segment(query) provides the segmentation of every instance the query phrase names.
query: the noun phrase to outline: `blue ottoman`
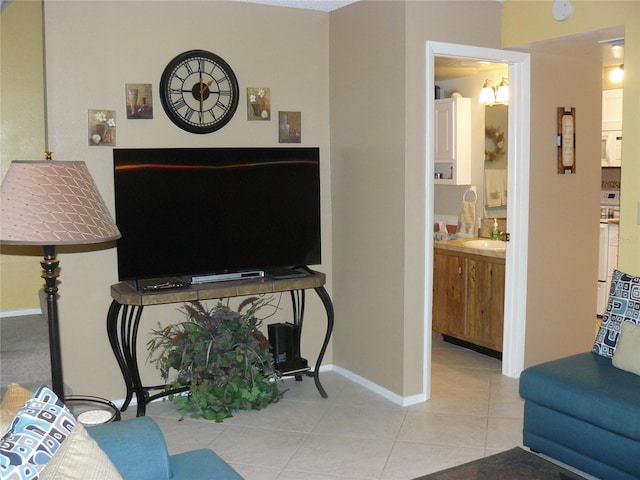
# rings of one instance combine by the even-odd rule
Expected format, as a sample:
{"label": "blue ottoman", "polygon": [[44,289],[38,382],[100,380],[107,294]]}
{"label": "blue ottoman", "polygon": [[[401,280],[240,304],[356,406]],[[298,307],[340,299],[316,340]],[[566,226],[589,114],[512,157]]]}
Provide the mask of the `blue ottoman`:
{"label": "blue ottoman", "polygon": [[520,396],[525,399],[523,443],[532,450],[549,456],[597,477],[608,480],[640,480],[640,376],[619,369],[613,366],[611,359],[587,352],[527,368],[522,373],[520,379]]}

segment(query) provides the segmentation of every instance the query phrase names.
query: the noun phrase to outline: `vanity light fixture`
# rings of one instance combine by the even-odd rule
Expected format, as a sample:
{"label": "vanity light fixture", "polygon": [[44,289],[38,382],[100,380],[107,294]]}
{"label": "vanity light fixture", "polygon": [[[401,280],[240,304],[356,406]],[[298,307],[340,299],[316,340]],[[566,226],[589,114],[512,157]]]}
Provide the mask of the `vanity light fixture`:
{"label": "vanity light fixture", "polygon": [[497,89],[496,94],[496,103],[500,103],[504,104],[508,103],[509,99],[509,90],[508,79],[503,77]]}
{"label": "vanity light fixture", "polygon": [[617,83],[621,82],[623,80],[624,76],[624,65],[622,64],[612,69],[609,73],[609,78],[612,82]]}
{"label": "vanity light fixture", "polygon": [[479,97],[479,102],[484,105],[503,104],[508,103],[509,97],[509,87],[507,78],[502,77],[500,84],[496,85],[493,81],[486,79],[485,81]]}
{"label": "vanity light fixture", "polygon": [[480,104],[491,104],[495,103],[496,99],[495,90],[495,84],[490,80],[486,79],[480,93],[479,100]]}

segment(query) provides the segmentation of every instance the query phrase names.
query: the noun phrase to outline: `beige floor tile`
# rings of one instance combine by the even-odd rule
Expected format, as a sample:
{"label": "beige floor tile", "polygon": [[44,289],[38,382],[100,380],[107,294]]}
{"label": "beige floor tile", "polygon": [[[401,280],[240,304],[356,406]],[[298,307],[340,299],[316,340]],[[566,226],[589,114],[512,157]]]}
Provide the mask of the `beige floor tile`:
{"label": "beige floor tile", "polygon": [[229,425],[222,434],[216,437],[210,446],[222,459],[231,464],[239,464],[282,469],[289,461],[305,440],[305,435],[301,433],[286,432],[278,430],[254,428],[233,425]]}
{"label": "beige floor tile", "polygon": [[326,414],[314,428],[313,433],[329,435],[349,436],[363,438],[389,438],[393,439],[397,436],[406,414],[406,410],[399,408],[375,408],[337,404],[330,407]]}
{"label": "beige floor tile", "polygon": [[339,476],[356,479],[356,478],[377,479],[382,472],[389,454],[393,445],[393,439],[375,439],[318,435],[310,435],[288,464],[285,471],[294,472],[300,472],[300,478],[309,473]]}
{"label": "beige floor tile", "polygon": [[340,393],[335,396],[335,402],[339,404],[346,404],[356,406],[360,406],[386,408],[396,409],[401,407],[384,397],[362,386],[352,382],[351,382],[345,386]]}
{"label": "beige floor tile", "polygon": [[408,480],[480,458],[484,457],[484,448],[453,447],[397,441],[393,449],[380,480]]}
{"label": "beige floor tile", "polygon": [[281,470],[280,468],[272,468],[268,467],[238,464],[230,464],[244,480],[275,480],[281,478],[279,477]]}
{"label": "beige floor tile", "polygon": [[282,381],[281,390],[285,390],[283,399],[313,402],[328,403],[333,402],[335,399],[347,385],[353,383],[341,375],[331,371],[327,372],[320,372],[319,376],[321,383],[329,398],[323,398],[316,387],[313,377],[303,376],[301,381],[296,381],[294,377],[287,377]]}
{"label": "beige floor tile", "polygon": [[437,445],[447,445],[455,447],[470,447],[485,448],[487,428],[487,418],[482,416],[425,413],[410,411],[407,416],[398,436],[398,441],[422,443]]}
{"label": "beige floor tile", "polygon": [[[221,423],[190,419],[178,422],[180,416],[169,402],[155,402],[147,407],[148,414],[158,421],[172,453],[209,446],[248,480],[408,480],[520,445],[522,441],[522,419],[523,403],[518,394],[518,380],[501,376],[499,361],[434,338],[431,400],[411,407],[402,407],[333,371],[321,372],[321,381],[330,398],[322,398],[310,376],[299,382],[292,378],[284,379],[281,388],[287,390],[282,400],[259,411],[242,411]],[[124,416],[135,417],[134,406]]]}
{"label": "beige floor tile", "polygon": [[522,432],[523,426],[522,419],[506,418],[489,418],[488,421],[486,448],[490,449],[502,451],[518,446],[522,446]]}
{"label": "beige floor tile", "polygon": [[166,443],[170,454],[174,454],[196,449],[208,448],[215,438],[219,436],[228,426],[213,422],[193,421],[189,420],[179,421],[176,419],[158,417],[154,419],[158,424],[164,434]]}
{"label": "beige floor tile", "polygon": [[347,478],[352,478],[352,480],[369,480],[364,477],[358,477],[357,479],[354,477],[337,476],[321,474],[315,474],[307,472],[293,471],[289,470],[285,470],[278,476],[278,480],[344,480]]}
{"label": "beige floor tile", "polygon": [[239,425],[272,429],[297,432],[310,432],[317,424],[331,406],[330,402],[307,402],[284,399],[276,403],[272,404],[261,410],[246,411],[236,417],[234,424]]}

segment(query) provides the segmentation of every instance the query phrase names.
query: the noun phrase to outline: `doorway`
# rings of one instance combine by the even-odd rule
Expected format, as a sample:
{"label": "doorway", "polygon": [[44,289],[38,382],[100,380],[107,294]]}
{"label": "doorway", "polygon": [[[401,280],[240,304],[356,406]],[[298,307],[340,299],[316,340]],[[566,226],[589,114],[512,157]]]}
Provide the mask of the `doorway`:
{"label": "doorway", "polygon": [[524,346],[525,334],[529,188],[528,184],[529,156],[530,55],[526,53],[428,41],[426,47],[426,166],[425,170],[426,198],[425,266],[424,359],[424,386],[426,398],[430,398],[431,348],[432,334],[433,242],[432,228],[434,224],[434,152],[432,147],[434,140],[435,57],[449,57],[508,64],[511,95],[509,106],[507,167],[509,202],[507,217],[511,238],[506,258],[505,298],[502,373],[507,376],[518,377],[524,366]]}

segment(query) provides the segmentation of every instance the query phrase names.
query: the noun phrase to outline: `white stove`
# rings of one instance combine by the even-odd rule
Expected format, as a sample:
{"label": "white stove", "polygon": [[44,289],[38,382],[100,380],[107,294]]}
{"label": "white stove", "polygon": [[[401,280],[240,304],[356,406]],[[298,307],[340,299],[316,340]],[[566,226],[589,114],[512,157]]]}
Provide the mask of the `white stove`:
{"label": "white stove", "polygon": [[603,315],[607,304],[613,271],[617,268],[618,254],[619,222],[619,215],[620,195],[619,190],[601,190],[601,206],[598,263],[597,296],[597,315]]}
{"label": "white stove", "polygon": [[607,223],[608,220],[613,219],[619,219],[620,199],[620,191],[618,190],[604,189],[606,190],[601,190],[600,215],[601,223]]}

